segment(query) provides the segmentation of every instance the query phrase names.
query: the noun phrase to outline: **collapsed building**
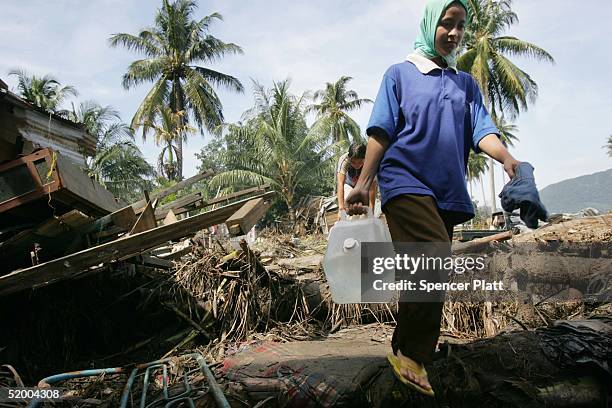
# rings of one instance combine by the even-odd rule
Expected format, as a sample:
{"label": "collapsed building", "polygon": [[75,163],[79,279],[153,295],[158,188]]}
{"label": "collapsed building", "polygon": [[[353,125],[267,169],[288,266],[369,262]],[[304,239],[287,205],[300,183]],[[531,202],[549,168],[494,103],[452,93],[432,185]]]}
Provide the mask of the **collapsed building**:
{"label": "collapsed building", "polygon": [[[72,295],[70,289],[79,287],[73,280],[95,275],[99,284],[112,280],[106,278],[118,271],[125,276],[173,267],[173,261],[190,250],[189,238],[199,232],[223,224],[231,236],[245,236],[269,209],[273,193],[265,186],[251,188],[226,195],[207,198],[197,191],[161,205],[163,199],[211,176],[212,172],[206,171],[154,194],[144,193],[143,199],[134,203],[123,203],[86,173],[86,158],[95,155],[96,139],[80,125],[36,107],[10,91],[4,82],[0,82],[0,302],[3,306],[0,321],[3,326],[0,353],[10,360],[19,354],[25,355],[29,353],[18,345],[18,326],[8,309],[18,309],[25,320],[39,302],[53,303],[53,298]],[[44,371],[29,365],[19,368],[34,376]],[[43,289],[68,280],[58,293],[57,288]]]}

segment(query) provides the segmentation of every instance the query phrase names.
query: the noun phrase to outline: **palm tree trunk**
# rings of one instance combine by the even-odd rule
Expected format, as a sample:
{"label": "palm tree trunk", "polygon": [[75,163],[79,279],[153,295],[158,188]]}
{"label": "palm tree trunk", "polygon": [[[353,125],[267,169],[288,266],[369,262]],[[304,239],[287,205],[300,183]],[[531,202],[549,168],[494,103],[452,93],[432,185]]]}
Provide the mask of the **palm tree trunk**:
{"label": "palm tree trunk", "polygon": [[178,135],[180,136],[177,139],[177,159],[176,161],[177,163],[176,180],[179,181],[183,179],[183,148],[182,135]]}
{"label": "palm tree trunk", "polygon": [[493,158],[489,159],[489,186],[490,190],[491,206],[491,213],[494,213],[496,210],[496,193],[495,189],[494,170],[495,162]]}
{"label": "palm tree trunk", "polygon": [[[180,79],[178,77],[174,79],[172,88],[174,105],[172,110],[175,114],[184,110],[184,106],[183,99],[181,93],[180,83]],[[182,180],[183,176],[183,147],[182,134],[178,133],[176,142],[177,152],[177,169],[175,173],[176,177],[176,181]],[[178,125],[182,128],[185,122],[185,118],[181,116],[180,122]]]}
{"label": "palm tree trunk", "polygon": [[172,166],[174,160],[173,155],[173,147],[171,141],[168,141],[169,157],[169,162]]}
{"label": "palm tree trunk", "polygon": [[296,213],[295,209],[293,205],[293,200],[294,196],[293,192],[289,191],[287,191],[285,197],[285,201],[287,205],[289,213],[289,219],[291,230],[293,231],[295,230],[296,222]]}
{"label": "palm tree trunk", "polygon": [[485,208],[485,213],[487,204],[484,187],[484,184],[482,174],[479,178],[481,189],[483,200],[483,208]]}
{"label": "palm tree trunk", "polygon": [[473,196],[473,189],[472,180],[470,180],[468,181],[469,189],[470,198],[473,202],[474,201]]}
{"label": "palm tree trunk", "polygon": [[[473,180],[471,179],[469,180],[468,181],[470,198],[472,202],[474,202],[473,191]],[[470,221],[470,226],[472,229],[474,225],[474,221],[473,217]],[[475,208],[474,211],[477,212],[477,208]]]}

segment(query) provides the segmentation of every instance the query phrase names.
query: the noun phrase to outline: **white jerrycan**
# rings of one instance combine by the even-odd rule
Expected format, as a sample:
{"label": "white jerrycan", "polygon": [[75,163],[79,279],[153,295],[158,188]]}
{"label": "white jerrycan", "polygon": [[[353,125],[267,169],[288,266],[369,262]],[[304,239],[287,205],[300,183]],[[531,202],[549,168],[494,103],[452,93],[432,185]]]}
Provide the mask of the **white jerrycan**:
{"label": "white jerrycan", "polygon": [[[391,237],[387,225],[381,220],[373,216],[372,211],[369,207],[367,214],[348,217],[344,211],[341,213],[339,221],[332,227],[329,233],[327,250],[324,260],[324,270],[331,292],[333,301],[338,304],[358,303],[362,302],[361,247],[363,242],[382,242],[391,243]],[[379,303],[391,302],[397,299],[389,294],[386,299],[381,298]],[[394,257],[394,252],[391,248],[386,255]]]}

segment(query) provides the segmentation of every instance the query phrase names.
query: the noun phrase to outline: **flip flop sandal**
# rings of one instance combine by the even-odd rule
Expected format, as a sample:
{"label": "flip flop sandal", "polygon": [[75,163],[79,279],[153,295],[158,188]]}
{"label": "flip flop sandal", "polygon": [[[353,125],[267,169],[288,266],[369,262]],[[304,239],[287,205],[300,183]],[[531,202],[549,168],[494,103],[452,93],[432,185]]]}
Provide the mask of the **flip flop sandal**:
{"label": "flip flop sandal", "polygon": [[425,395],[433,397],[435,396],[433,389],[424,388],[418,384],[411,381],[407,377],[402,376],[401,371],[402,368],[409,371],[414,374],[415,377],[422,378],[424,377],[427,378],[427,373],[423,365],[419,365],[406,363],[402,362],[398,357],[393,354],[388,354],[387,358],[391,366],[396,377],[404,384]]}

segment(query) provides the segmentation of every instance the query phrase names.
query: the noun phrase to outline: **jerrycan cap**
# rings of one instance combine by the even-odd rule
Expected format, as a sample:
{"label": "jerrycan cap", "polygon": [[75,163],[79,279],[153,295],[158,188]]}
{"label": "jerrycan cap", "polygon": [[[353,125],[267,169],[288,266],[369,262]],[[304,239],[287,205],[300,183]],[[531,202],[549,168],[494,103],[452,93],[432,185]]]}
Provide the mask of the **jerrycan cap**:
{"label": "jerrycan cap", "polygon": [[352,249],[357,246],[358,246],[358,241],[353,238],[348,238],[344,240],[343,247],[344,251],[347,252],[347,251]]}

